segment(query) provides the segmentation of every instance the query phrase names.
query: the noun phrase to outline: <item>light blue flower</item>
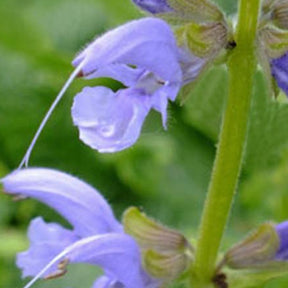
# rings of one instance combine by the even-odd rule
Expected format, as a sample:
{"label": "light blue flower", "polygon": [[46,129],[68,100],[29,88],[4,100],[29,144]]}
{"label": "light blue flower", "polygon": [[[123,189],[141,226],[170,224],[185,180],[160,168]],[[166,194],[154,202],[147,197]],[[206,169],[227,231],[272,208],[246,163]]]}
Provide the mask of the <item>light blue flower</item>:
{"label": "light blue flower", "polygon": [[35,198],[53,208],[67,220],[73,226],[72,230],[67,229],[55,223],[46,223],[39,217],[32,221],[28,230],[28,235],[30,242],[30,249],[17,255],[17,266],[23,270],[23,277],[35,276],[25,287],[29,287],[40,277],[58,276],[64,273],[66,264],[82,262],[100,266],[105,274],[94,283],[94,288],[116,288],[120,287],[131,288],[155,288],[160,285],[159,281],[150,277],[142,268],[139,247],[132,237],[123,232],[122,225],[116,220],[110,207],[102,196],[91,186],[76,178],[62,172],[43,168],[30,168],[15,171],[1,180],[5,192],[9,194]]}
{"label": "light blue flower", "polygon": [[40,134],[56,106],[75,77],[82,76],[87,79],[105,77],[114,79],[122,83],[124,87],[115,92],[109,88],[100,86],[94,87],[86,87],[75,97],[72,109],[72,116],[74,123],[79,129],[80,139],[89,146],[101,152],[116,152],[132,146],[138,139],[145,119],[151,108],[161,113],[163,126],[166,130],[167,116],[167,106],[169,100],[174,101],[181,87],[196,78],[203,69],[209,59],[204,59],[194,56],[189,52],[187,47],[178,47],[172,31],[167,23],[161,19],[151,18],[144,18],[129,22],[97,38],[82,51],[73,61],[75,69],[57,96],[41,123],[19,167],[28,166],[29,157]]}
{"label": "light blue flower", "polygon": [[151,109],[155,109],[162,114],[163,126],[166,128],[168,99],[174,101],[182,84],[182,73],[179,61],[179,51],[171,29],[163,20],[151,18],[146,18],[130,22],[111,31],[98,38],[79,54],[73,62],[74,67],[81,67],[81,74],[87,78],[109,77],[119,81],[126,87],[115,92],[108,88],[102,87],[88,87],[76,96],[72,109],[74,124],[78,126],[80,133],[80,138],[89,146],[102,152],[115,152],[128,147],[135,143],[139,136],[144,120]]}
{"label": "light blue flower", "polygon": [[284,91],[287,96],[288,96],[288,52],[285,53],[285,54],[278,58],[272,59],[270,62],[272,75],[276,81],[279,87],[280,88]]}

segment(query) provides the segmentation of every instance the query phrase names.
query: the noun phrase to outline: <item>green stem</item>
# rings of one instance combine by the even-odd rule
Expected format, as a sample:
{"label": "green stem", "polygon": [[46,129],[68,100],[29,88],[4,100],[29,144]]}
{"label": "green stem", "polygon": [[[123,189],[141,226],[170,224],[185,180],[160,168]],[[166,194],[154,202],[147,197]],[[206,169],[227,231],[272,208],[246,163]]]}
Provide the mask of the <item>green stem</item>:
{"label": "green stem", "polygon": [[256,67],[255,42],[260,4],[261,0],[240,0],[239,17],[235,38],[237,45],[232,54],[228,63],[229,77],[229,91],[226,109],[223,120],[219,143],[211,180],[200,226],[200,233],[197,246],[195,264],[193,268],[192,279],[193,287],[212,287],[211,280],[213,276],[219,248],[221,241],[229,216],[241,168],[245,145],[253,86],[254,75]]}

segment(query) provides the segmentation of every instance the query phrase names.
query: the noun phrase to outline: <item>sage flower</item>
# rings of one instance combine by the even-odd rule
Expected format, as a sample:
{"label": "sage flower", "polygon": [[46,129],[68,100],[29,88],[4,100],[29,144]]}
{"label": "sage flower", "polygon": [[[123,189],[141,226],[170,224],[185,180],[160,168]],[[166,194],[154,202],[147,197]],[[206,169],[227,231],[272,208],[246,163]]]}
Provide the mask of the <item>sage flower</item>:
{"label": "sage flower", "polygon": [[151,108],[161,113],[164,128],[166,128],[168,99],[174,101],[182,84],[182,73],[178,57],[178,49],[172,31],[163,20],[151,18],[145,18],[140,20],[132,21],[105,34],[87,46],[73,61],[74,67],[81,67],[81,75],[87,78],[109,77],[121,82],[126,87],[115,92],[105,87],[87,87],[75,97],[72,112],[74,123],[79,128],[81,140],[91,147],[101,152],[115,152],[131,146],[138,138],[144,121]]}
{"label": "sage flower", "polygon": [[18,170],[10,174],[1,180],[5,192],[12,195],[24,197],[31,197],[52,207],[69,222],[73,228],[67,229],[56,223],[45,223],[43,219],[39,217],[32,221],[28,230],[28,235],[30,242],[30,249],[17,255],[17,266],[23,271],[23,277],[31,276],[35,277],[24,287],[29,287],[40,277],[52,278],[64,274],[69,263],[83,262],[99,266],[104,270],[104,275],[95,281],[93,288],[115,287],[136,288],[155,288],[159,286],[159,281],[150,277],[142,268],[140,251],[138,245],[131,236],[125,233],[120,223],[116,220],[110,207],[104,198],[94,188],[82,181],[65,173],[46,168],[27,168],[29,169]]}
{"label": "sage flower", "polygon": [[29,157],[40,134],[56,106],[75,77],[83,77],[87,79],[107,77],[122,83],[123,87],[116,92],[104,86],[86,87],[76,95],[72,108],[72,116],[74,124],[78,127],[80,139],[90,147],[101,152],[116,152],[132,146],[138,140],[145,118],[153,108],[161,114],[163,127],[167,129],[167,106],[169,101],[175,101],[180,88],[192,81],[197,77],[209,61],[209,59],[196,56],[191,53],[188,47],[178,47],[173,32],[167,23],[161,19],[151,18],[144,18],[129,22],[112,30],[97,38],[75,57],[72,63],[75,69],[57,96],[55,100],[46,114],[33,138],[19,167],[28,166]]}

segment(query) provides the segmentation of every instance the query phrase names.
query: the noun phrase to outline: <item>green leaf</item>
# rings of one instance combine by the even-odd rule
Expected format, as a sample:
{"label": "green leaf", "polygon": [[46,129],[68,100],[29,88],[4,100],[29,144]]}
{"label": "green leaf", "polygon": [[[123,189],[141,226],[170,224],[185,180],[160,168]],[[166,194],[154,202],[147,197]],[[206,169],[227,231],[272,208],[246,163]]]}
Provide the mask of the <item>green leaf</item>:
{"label": "green leaf", "polygon": [[255,288],[262,287],[269,281],[273,279],[282,277],[288,274],[288,266],[287,262],[286,264],[281,263],[280,265],[275,265],[274,269],[254,271],[252,270],[242,271],[230,270],[226,272],[227,276],[228,282],[229,287],[238,288]]}
{"label": "green leaf", "polygon": [[[263,75],[259,72],[255,77],[255,87],[252,106],[251,108],[250,125],[248,133],[246,154],[243,168],[247,171],[261,170],[277,164],[283,152],[288,146],[288,131],[285,127],[288,120],[288,107],[287,100],[283,103],[271,98],[267,93],[267,87]],[[205,76],[201,79],[189,96],[188,100],[184,106],[185,122],[196,128],[217,143],[217,136],[219,132],[222,112],[225,105],[225,99],[227,91],[227,73],[224,67],[217,67],[207,72]]]}

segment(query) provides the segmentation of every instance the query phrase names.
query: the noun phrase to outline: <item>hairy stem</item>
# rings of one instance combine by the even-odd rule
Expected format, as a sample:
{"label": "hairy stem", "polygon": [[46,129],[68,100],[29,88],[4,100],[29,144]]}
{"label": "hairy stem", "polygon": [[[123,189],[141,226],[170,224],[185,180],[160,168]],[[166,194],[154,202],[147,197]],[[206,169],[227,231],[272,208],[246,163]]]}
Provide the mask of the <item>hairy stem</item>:
{"label": "hairy stem", "polygon": [[213,287],[211,280],[214,275],[216,261],[221,241],[229,216],[234,197],[241,168],[245,146],[253,86],[253,82],[256,66],[255,43],[260,3],[260,0],[240,0],[239,13],[239,18],[235,38],[237,46],[232,53],[228,63],[229,77],[229,91],[226,109],[224,115],[216,157],[214,164],[212,176],[201,221],[200,230],[196,254],[195,264],[193,268],[191,284],[195,287]]}

